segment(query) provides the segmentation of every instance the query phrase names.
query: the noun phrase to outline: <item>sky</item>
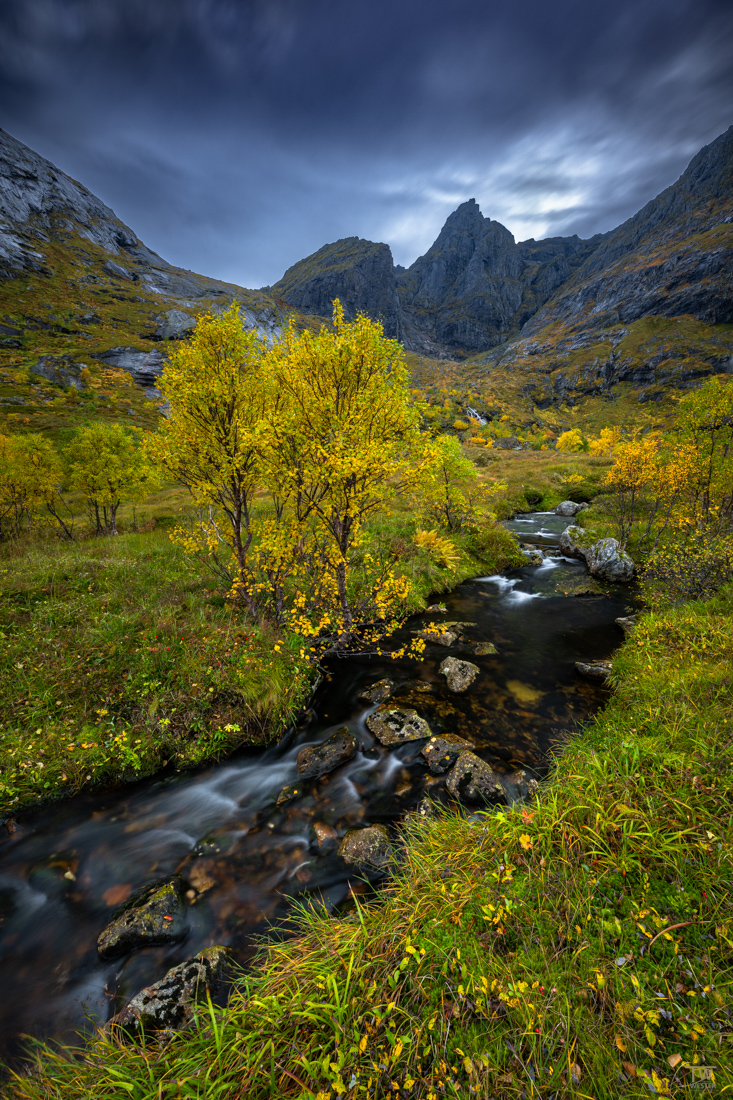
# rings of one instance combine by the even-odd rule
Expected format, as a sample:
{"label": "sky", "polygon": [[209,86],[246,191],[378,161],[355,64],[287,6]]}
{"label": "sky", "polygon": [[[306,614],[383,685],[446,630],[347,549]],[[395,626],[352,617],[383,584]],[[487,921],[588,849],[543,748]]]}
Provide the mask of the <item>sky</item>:
{"label": "sky", "polygon": [[733,7],[728,0],[330,0],[4,0],[0,10],[0,126],[85,184],[149,245],[173,264],[253,288],[274,283],[294,262],[332,241],[351,235],[390,244],[396,262],[407,266],[428,249],[449,213],[468,198],[476,198],[484,215],[504,223],[518,240],[576,233],[583,238],[615,227],[680,175],[695,152],[733,123]]}

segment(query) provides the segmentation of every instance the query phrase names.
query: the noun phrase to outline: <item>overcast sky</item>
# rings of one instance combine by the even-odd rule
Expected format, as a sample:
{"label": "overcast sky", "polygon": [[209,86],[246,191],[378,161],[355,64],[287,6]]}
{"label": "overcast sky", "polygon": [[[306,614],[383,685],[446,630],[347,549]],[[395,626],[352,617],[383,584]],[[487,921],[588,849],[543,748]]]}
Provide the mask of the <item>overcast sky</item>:
{"label": "overcast sky", "polygon": [[733,123],[733,6],[726,0],[289,0],[4,0],[0,10],[0,125],[96,192],[145,242],[174,264],[251,287],[273,283],[294,262],[328,242],[354,235],[390,244],[396,261],[407,266],[432,243],[448,214],[463,200],[475,196],[484,214],[504,223],[518,239],[575,233],[585,237],[614,227],[679,176],[694,153]]}

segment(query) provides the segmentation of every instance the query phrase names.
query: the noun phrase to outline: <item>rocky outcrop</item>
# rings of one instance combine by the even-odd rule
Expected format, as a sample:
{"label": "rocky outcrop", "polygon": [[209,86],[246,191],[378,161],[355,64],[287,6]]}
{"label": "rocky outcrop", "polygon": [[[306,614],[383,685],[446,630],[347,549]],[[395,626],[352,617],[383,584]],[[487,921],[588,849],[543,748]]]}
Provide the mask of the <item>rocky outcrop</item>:
{"label": "rocky outcrop", "polygon": [[390,708],[379,710],[366,718],[366,725],[382,744],[389,746],[430,737],[431,731],[427,721],[419,716],[415,710],[406,708]]}
{"label": "rocky outcrop", "polygon": [[491,767],[472,752],[466,751],[459,756],[448,777],[446,785],[451,795],[458,800],[470,803],[493,802],[505,801],[505,791],[498,777]]}
{"label": "rocky outcrop", "polygon": [[98,938],[97,945],[98,953],[102,959],[113,959],[125,954],[137,947],[173,943],[182,939],[188,929],[181,880],[176,876],[149,885],[134,894],[122,908],[117,912]]}
{"label": "rocky outcrop", "polygon": [[559,548],[564,555],[584,561],[591,575],[605,581],[626,583],[633,579],[635,568],[631,558],[620,546],[616,539],[606,538],[593,543],[584,529],[571,525],[560,535]]}
{"label": "rocky outcrop", "polygon": [[72,387],[80,391],[86,389],[86,384],[80,375],[85,365],[76,361],[70,356],[50,356],[42,356],[38,362],[29,367],[30,373],[40,375],[54,384],[65,387]]}
{"label": "rocky outcrop", "polygon": [[439,672],[446,678],[448,689],[455,694],[466,692],[478,675],[480,671],[477,666],[469,662],[453,657],[449,657],[442,661],[439,667]]}
{"label": "rocky outcrop", "polygon": [[338,854],[345,863],[361,868],[388,871],[395,861],[395,852],[386,827],[382,825],[373,825],[360,829],[349,830],[339,846]]}
{"label": "rocky outcrop", "polygon": [[320,745],[314,746],[307,746],[301,749],[297,756],[297,766],[300,779],[317,778],[329,773],[352,758],[355,754],[357,749],[357,740],[346,726],[336,731]]}
{"label": "rocky outcrop", "polygon": [[142,990],[132,998],[122,1011],[110,1019],[104,1030],[109,1034],[119,1027],[130,1033],[150,1032],[172,1034],[192,1025],[196,1005],[207,1001],[207,997],[214,994],[221,980],[229,952],[228,948],[216,946],[207,948],[185,962],[170,969],[162,980]]}
{"label": "rocky outcrop", "polygon": [[334,298],[340,300],[347,320],[353,320],[360,311],[382,322],[386,336],[400,339],[402,335],[401,312],[396,286],[392,254],[388,245],[350,237],[325,246],[288,269],[280,280],[270,289],[271,293],[304,312],[331,318]]}
{"label": "rocky outcrop", "polygon": [[92,353],[91,357],[97,359],[114,368],[128,372],[137,383],[146,386],[154,386],[161,374],[165,363],[163,353],[156,348],[148,352],[129,346],[116,346],[104,352],[98,353]]}
{"label": "rocky outcrop", "polygon": [[177,309],[172,309],[165,312],[158,317],[158,326],[155,332],[156,338],[163,340],[180,339],[196,328],[197,319],[189,314]]}

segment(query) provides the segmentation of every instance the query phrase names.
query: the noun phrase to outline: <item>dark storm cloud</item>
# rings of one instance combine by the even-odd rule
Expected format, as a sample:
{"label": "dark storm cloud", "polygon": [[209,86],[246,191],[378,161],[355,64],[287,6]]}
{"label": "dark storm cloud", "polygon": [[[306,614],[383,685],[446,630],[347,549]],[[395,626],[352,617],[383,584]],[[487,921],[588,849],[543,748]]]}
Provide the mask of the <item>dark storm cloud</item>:
{"label": "dark storm cloud", "polygon": [[2,125],[100,194],[153,248],[175,263],[252,286],[274,281],[296,259],[341,236],[357,235],[390,242],[398,262],[409,263],[432,242],[447,214],[460,202],[475,195],[485,213],[507,225],[518,239],[576,232],[583,236],[613,227],[677,177],[696,150],[732,122],[733,17],[729,4],[706,0],[619,0],[615,5],[545,0],[389,0],[356,3],[310,0],[7,0],[0,18],[0,90],[5,108]]}

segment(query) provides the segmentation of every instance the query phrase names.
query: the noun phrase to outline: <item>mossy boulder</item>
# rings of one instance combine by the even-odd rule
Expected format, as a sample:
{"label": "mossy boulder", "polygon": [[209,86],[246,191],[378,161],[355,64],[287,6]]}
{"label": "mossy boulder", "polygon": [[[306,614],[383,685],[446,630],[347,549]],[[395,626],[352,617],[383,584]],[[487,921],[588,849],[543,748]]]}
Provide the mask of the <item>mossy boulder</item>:
{"label": "mossy boulder", "polygon": [[427,763],[430,772],[437,775],[445,773],[464,751],[469,751],[475,747],[474,743],[458,736],[453,734],[431,737],[421,751]]}
{"label": "mossy boulder", "polygon": [[386,701],[393,694],[395,686],[393,681],[388,678],[383,678],[360,692],[357,697],[359,700],[375,704],[379,704]]}
{"label": "mossy boulder", "polygon": [[338,854],[346,863],[361,867],[379,870],[388,870],[395,861],[395,852],[386,827],[380,824],[370,826],[360,829],[353,829],[348,832],[339,846]]}
{"label": "mossy boulder", "polygon": [[184,938],[188,928],[181,880],[177,875],[149,885],[136,892],[114,916],[98,938],[97,947],[101,959],[111,959],[119,957],[138,947],[178,942]]}

